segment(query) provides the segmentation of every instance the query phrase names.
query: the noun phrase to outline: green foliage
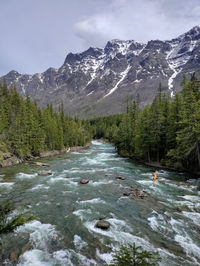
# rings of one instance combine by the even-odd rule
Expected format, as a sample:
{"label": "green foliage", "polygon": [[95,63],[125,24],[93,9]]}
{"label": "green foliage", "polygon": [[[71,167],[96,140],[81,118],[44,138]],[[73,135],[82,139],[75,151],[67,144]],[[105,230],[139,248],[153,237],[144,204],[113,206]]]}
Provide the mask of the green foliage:
{"label": "green foliage", "polygon": [[13,216],[9,219],[9,215],[11,214],[14,209],[14,205],[12,204],[8,201],[4,201],[4,202],[0,204],[0,235],[3,234],[9,233],[14,231],[17,227],[22,225],[28,222],[36,219],[35,217],[31,216],[29,216],[27,212],[25,213],[17,214]]}
{"label": "green foliage", "polygon": [[[69,118],[64,115],[63,105],[58,112],[54,112],[52,105],[48,105],[45,109],[41,110],[36,103],[31,101],[28,95],[25,100],[19,95],[14,87],[8,88],[5,82],[2,86],[0,83],[0,151],[10,152],[20,158],[27,158],[33,156],[38,156],[42,151],[49,150],[60,150],[66,147],[72,146],[83,145],[90,140],[91,136],[87,131],[84,125],[79,121],[72,118]],[[4,146],[1,144],[4,143]]]}
{"label": "green foliage", "polygon": [[158,254],[159,253],[153,252],[155,253],[144,250],[143,250],[141,246],[136,247],[135,242],[133,245],[123,246],[121,246],[120,250],[115,253],[112,264],[108,265],[111,266],[140,266],[138,265],[145,266],[149,266],[151,265],[154,266],[159,264],[157,263],[161,261],[161,259]]}
{"label": "green foliage", "polygon": [[188,81],[185,76],[182,83],[183,90],[171,99],[167,94],[163,92],[161,84],[159,87],[157,94],[152,104],[141,110],[138,107],[138,101],[134,101],[127,109],[127,114],[118,115],[95,119],[90,121],[94,138],[106,138],[115,144],[120,154],[127,155],[144,161],[161,163],[167,166],[179,169],[184,169],[195,172],[200,172],[200,81],[193,74]]}

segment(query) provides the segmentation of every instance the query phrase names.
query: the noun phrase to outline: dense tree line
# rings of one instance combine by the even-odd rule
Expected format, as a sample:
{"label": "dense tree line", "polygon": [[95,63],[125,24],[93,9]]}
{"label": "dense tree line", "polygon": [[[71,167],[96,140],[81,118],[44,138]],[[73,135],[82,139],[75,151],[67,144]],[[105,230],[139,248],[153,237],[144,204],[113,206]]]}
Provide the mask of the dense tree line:
{"label": "dense tree line", "polygon": [[63,107],[61,104],[59,112],[55,112],[50,103],[45,109],[40,109],[35,102],[31,101],[28,95],[25,100],[18,94],[14,86],[8,89],[6,82],[0,85],[0,152],[9,152],[20,158],[26,158],[32,156],[36,156],[40,154],[40,152],[47,150],[60,150],[67,147],[81,145],[85,145],[86,142],[90,140],[90,136],[80,120],[67,117],[64,114]]}
{"label": "dense tree line", "polygon": [[178,93],[172,98],[167,94],[162,91],[162,85],[159,86],[157,95],[152,104],[147,106],[141,110],[138,107],[138,102],[134,101],[128,108],[127,114],[117,115],[91,120],[90,123],[92,127],[94,137],[101,138],[106,138],[115,144],[120,154],[130,156],[148,162],[157,162],[169,167],[184,169],[195,172],[200,172],[200,82],[193,73],[190,79],[183,78],[182,85],[182,91]]}

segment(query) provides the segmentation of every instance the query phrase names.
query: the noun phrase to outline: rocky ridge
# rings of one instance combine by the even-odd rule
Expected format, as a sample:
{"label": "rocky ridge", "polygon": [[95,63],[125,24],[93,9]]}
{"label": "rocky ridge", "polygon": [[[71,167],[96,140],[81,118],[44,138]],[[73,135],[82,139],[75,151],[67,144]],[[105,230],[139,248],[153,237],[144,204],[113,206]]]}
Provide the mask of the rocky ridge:
{"label": "rocky ridge", "polygon": [[17,89],[23,97],[28,93],[32,100],[37,101],[40,106],[44,106],[49,103],[53,103],[54,107],[58,107],[63,102],[65,112],[71,115],[75,115],[81,118],[93,117],[123,112],[126,111],[127,101],[131,101],[139,96],[141,107],[151,103],[156,94],[159,84],[161,83],[164,91],[168,92],[172,96],[181,89],[180,84],[183,74],[189,75],[194,72],[198,72],[200,68],[200,26],[196,26],[189,31],[174,39],[168,41],[152,40],[145,44],[130,40],[126,41],[118,40],[109,41],[104,48],[90,48],[86,51],[77,54],[69,53],[66,58],[63,65],[59,69],[51,68],[42,73],[33,75],[21,74],[15,71],[11,71],[0,80],[6,79],[8,85],[16,84]]}

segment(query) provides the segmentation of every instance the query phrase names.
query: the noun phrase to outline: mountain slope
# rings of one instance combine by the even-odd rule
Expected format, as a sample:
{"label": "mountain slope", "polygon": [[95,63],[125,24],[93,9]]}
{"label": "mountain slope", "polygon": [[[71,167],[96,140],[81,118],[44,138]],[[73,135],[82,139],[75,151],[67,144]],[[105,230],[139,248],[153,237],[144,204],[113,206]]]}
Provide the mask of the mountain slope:
{"label": "mountain slope", "polygon": [[19,92],[24,96],[28,93],[32,99],[37,101],[41,107],[52,102],[55,107],[59,106],[63,101],[65,112],[71,115],[77,115],[82,118],[99,116],[122,112],[126,110],[127,101],[135,99],[139,95],[141,106],[151,103],[157,91],[158,86],[161,82],[164,90],[169,92],[173,96],[176,92],[180,90],[180,83],[183,73],[187,74],[200,71],[200,26],[196,26],[186,33],[175,39],[168,41],[153,40],[145,44],[130,40],[126,41],[118,40],[113,40],[108,42],[104,49],[96,48],[90,48],[85,52],[77,54],[68,54],[62,66],[58,69],[50,68],[41,74],[25,75],[20,74],[13,70],[0,79],[5,78],[9,85],[15,83]]}

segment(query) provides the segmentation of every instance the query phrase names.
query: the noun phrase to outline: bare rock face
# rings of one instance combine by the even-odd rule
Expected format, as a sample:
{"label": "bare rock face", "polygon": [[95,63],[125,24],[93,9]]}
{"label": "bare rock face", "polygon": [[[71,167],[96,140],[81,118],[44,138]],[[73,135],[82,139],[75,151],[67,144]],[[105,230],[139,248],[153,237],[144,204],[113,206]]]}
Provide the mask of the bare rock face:
{"label": "bare rock face", "polygon": [[6,158],[5,156],[3,160],[0,160],[0,167],[4,167],[9,166],[16,165],[22,162],[22,160],[21,160],[15,156],[7,156]]}
{"label": "bare rock face", "polygon": [[107,221],[103,220],[101,220],[97,221],[97,223],[95,225],[95,227],[99,228],[103,230],[105,230],[109,229],[110,225],[111,224]]}
{"label": "bare rock face", "polygon": [[82,179],[81,181],[80,179],[80,184],[85,184],[89,183],[89,179]]}
{"label": "bare rock face", "polygon": [[145,44],[137,42],[133,40],[113,40],[108,42],[105,48],[90,48],[86,51],[76,54],[71,53],[67,55],[63,65],[59,69],[51,68],[40,74],[24,75],[12,70],[0,80],[6,79],[8,85],[15,84],[20,94],[25,97],[27,94],[42,107],[49,103],[53,103],[54,107],[58,107],[63,102],[65,112],[70,115],[77,116],[81,118],[87,118],[125,112],[128,98],[132,100],[139,96],[141,107],[151,103],[157,92],[156,88],[162,83],[163,90],[171,95],[181,90],[180,84],[183,74],[190,75],[190,73],[199,71],[200,65],[200,26],[197,26],[184,34],[174,39],[167,41],[152,40]]}

